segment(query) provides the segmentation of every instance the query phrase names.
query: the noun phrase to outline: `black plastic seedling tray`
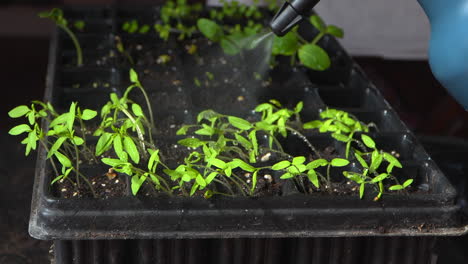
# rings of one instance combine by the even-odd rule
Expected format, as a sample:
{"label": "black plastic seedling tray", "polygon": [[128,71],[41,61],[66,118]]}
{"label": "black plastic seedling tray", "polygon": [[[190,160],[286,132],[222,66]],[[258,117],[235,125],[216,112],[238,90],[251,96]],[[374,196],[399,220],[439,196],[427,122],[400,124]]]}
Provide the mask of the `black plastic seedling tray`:
{"label": "black plastic seedling tray", "polygon": [[[415,179],[413,192],[385,195],[378,203],[368,199],[360,200],[357,194],[344,196],[303,194],[286,184],[277,196],[248,198],[200,198],[133,196],[129,189],[124,196],[105,199],[79,198],[61,199],[49,184],[51,179],[44,149],[39,150],[29,231],[37,239],[60,240],[56,245],[57,259],[69,259],[70,249],[78,256],[86,249],[97,254],[115,254],[112,259],[124,254],[155,260],[152,251],[159,247],[169,247],[172,253],[193,244],[190,240],[164,240],[186,238],[197,239],[199,247],[218,247],[220,257],[232,246],[240,250],[257,243],[268,256],[280,245],[293,255],[312,245],[319,251],[325,243],[342,246],[325,254],[329,260],[346,251],[355,243],[373,250],[378,247],[392,248],[396,253],[406,239],[394,238],[378,243],[371,239],[352,239],[321,240],[314,237],[411,236],[432,236],[459,235],[466,232],[466,224],[456,190],[375,87],[334,38],[323,38],[321,45],[330,53],[335,64],[331,69],[321,73],[300,68],[288,70],[288,65],[280,65],[279,72],[270,72],[273,84],[267,89],[258,83],[242,83],[250,73],[247,67],[236,67],[220,65],[207,65],[203,67],[191,67],[192,59],[179,50],[185,47],[171,38],[166,44],[154,35],[126,35],[121,32],[119,23],[128,18],[145,18],[151,23],[158,19],[158,8],[114,8],[69,9],[64,13],[71,19],[89,19],[94,26],[88,31],[78,34],[85,56],[85,66],[78,68],[74,66],[73,47],[65,34],[57,30],[51,42],[49,66],[45,99],[64,109],[74,100],[82,106],[96,109],[107,101],[109,92],[121,93],[129,83],[128,76],[129,65],[116,55],[113,39],[118,34],[130,45],[142,45],[141,49],[158,50],[169,47],[174,56],[168,66],[149,64],[142,55],[135,70],[149,73],[140,79],[153,100],[153,108],[157,121],[156,137],[166,145],[173,145],[178,138],[173,136],[179,125],[194,122],[197,112],[210,108],[223,113],[250,117],[254,106],[269,99],[278,99],[289,107],[304,100],[304,117],[315,118],[326,106],[348,111],[364,122],[373,122],[381,129],[372,135],[384,150],[397,150],[404,167],[400,173],[403,177]],[[240,81],[219,89],[194,85],[193,79],[207,71]],[[309,140],[320,143],[331,139],[324,135],[308,134]],[[76,240],[139,239],[132,242],[75,241]],[[301,32],[305,38],[313,37],[314,29],[303,26]],[[425,255],[431,243],[426,238],[424,248],[410,256]],[[133,248],[133,253],[118,253],[116,248]],[[190,248],[184,255],[187,260],[196,248]],[[303,148],[300,142],[292,143],[292,148]],[[240,261],[218,263],[248,263]],[[359,258],[351,257],[348,264]],[[105,247],[104,253],[95,253]],[[198,41],[199,37],[186,41]],[[143,239],[157,239],[149,242]],[[218,48],[214,43],[211,49]],[[292,238],[287,240],[275,238]]]}

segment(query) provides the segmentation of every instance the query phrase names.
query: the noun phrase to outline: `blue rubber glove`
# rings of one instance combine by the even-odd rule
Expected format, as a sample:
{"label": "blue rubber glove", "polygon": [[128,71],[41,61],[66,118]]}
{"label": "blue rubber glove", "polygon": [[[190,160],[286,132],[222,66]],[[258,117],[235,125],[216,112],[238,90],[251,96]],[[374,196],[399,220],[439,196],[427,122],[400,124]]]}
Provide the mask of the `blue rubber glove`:
{"label": "blue rubber glove", "polygon": [[433,74],[458,102],[468,111],[468,0],[417,0],[428,16],[431,26],[431,37],[429,45],[429,61]]}

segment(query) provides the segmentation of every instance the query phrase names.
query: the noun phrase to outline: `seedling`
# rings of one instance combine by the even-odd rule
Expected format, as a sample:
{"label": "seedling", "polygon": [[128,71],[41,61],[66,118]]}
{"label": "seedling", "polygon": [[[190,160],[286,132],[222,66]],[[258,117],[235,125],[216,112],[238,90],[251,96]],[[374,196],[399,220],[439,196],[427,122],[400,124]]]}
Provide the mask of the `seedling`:
{"label": "seedling", "polygon": [[[76,36],[70,29],[68,25],[69,24],[66,18],[64,18],[62,9],[57,8],[53,8],[52,10],[44,12],[39,13],[39,17],[51,19],[57,26],[66,32],[72,41],[75,47],[77,56],[77,66],[82,66],[83,62],[82,52],[81,47],[78,40]],[[77,21],[76,23],[75,21],[75,27],[77,27],[81,31],[84,27],[84,22]]]}
{"label": "seedling", "polygon": [[129,52],[127,52],[120,37],[119,36],[115,36],[115,40],[116,46],[117,51],[126,57],[129,62],[132,66],[134,65],[134,61]]}
{"label": "seedling", "polygon": [[176,2],[172,1],[167,1],[165,5],[161,9],[160,14],[162,21],[154,25],[154,28],[161,38],[166,41],[168,40],[171,33],[178,33],[178,39],[181,40],[191,36],[196,30],[196,26],[184,24],[187,19],[197,17],[199,12],[202,10],[202,6],[200,3],[189,5],[186,0],[177,0]]}
{"label": "seedling", "polygon": [[137,20],[134,19],[134,20],[124,22],[122,25],[122,30],[130,34],[136,34],[134,33],[144,34],[148,33],[150,30],[150,26],[146,24],[144,24],[140,26]]}

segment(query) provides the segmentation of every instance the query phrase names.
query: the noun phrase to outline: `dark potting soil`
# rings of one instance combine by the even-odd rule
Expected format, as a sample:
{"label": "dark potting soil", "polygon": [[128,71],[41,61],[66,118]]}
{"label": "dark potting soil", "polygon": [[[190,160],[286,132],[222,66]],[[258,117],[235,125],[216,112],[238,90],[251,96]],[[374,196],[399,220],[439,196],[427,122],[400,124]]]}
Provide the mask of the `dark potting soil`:
{"label": "dark potting soil", "polygon": [[[125,196],[127,193],[126,175],[122,175],[108,170],[104,170],[97,172],[94,170],[96,173],[85,174],[88,178],[90,184],[91,184],[97,199],[105,199]],[[88,185],[81,178],[79,187],[76,183],[65,179],[57,181],[54,185],[54,191],[55,195],[61,198],[65,198],[94,197],[93,193]]]}

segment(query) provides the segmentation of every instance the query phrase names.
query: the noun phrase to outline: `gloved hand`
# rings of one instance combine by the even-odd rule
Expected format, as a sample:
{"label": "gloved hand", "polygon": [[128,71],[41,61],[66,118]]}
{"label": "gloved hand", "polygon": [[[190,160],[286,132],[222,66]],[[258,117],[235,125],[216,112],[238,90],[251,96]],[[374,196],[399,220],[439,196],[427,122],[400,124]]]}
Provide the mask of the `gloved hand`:
{"label": "gloved hand", "polygon": [[458,102],[468,111],[468,0],[417,0],[426,13],[430,21],[431,27],[431,37],[429,45],[429,61],[433,74]]}

